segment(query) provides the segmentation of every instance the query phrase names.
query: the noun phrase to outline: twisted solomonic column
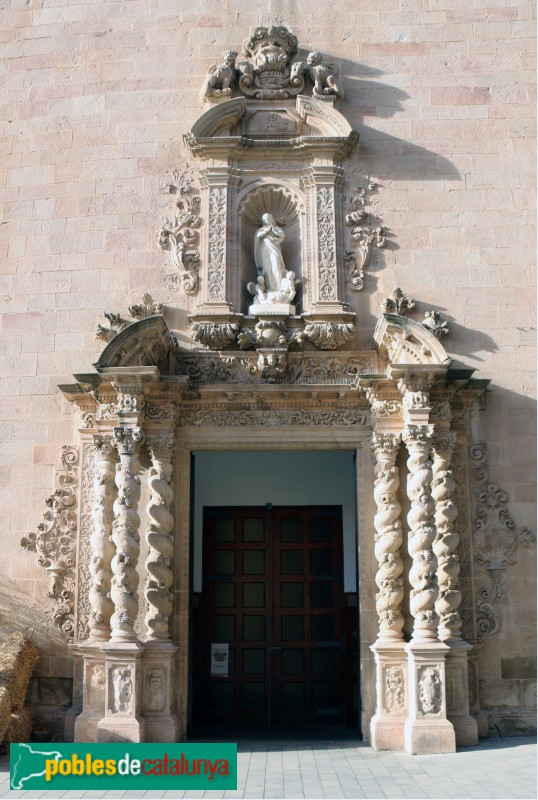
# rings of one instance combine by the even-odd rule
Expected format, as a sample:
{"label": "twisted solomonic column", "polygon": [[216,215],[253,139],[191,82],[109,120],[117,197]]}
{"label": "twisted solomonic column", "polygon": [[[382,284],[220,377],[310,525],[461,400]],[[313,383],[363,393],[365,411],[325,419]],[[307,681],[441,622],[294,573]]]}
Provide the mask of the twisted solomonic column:
{"label": "twisted solomonic column", "polygon": [[433,425],[407,425],[404,430],[403,439],[408,449],[409,457],[407,463],[409,472],[407,484],[407,493],[412,505],[407,517],[410,530],[408,548],[413,561],[409,576],[412,589],[410,595],[410,610],[414,618],[412,641],[418,642],[437,641],[438,616],[435,610],[435,604],[439,593],[436,575],[437,559],[432,549],[436,534],[434,517],[435,507],[431,492],[432,474],[432,465],[429,459],[430,444],[433,433]]}
{"label": "twisted solomonic column", "polygon": [[118,427],[113,430],[121,463],[116,465],[116,483],[118,495],[114,505],[114,518],[112,538],[116,551],[112,564],[111,596],[115,609],[111,619],[111,639],[135,642],[137,638],[134,627],[138,612],[138,597],[137,590],[139,579],[137,571],[137,565],[140,549],[140,539],[138,531],[140,523],[137,507],[140,496],[140,488],[138,451],[143,438],[142,430],[138,427],[127,428]]}
{"label": "twisted solomonic column", "polygon": [[114,515],[113,506],[115,491],[115,465],[116,455],[112,437],[99,434],[93,437],[93,442],[95,454],[94,499],[92,510],[92,533],[90,537],[91,555],[89,566],[91,581],[89,589],[89,600],[91,609],[89,622],[90,640],[108,640],[110,635],[110,619],[114,609],[113,603],[110,597],[112,572],[111,563],[115,551],[111,539]]}
{"label": "twisted solomonic column", "polygon": [[435,605],[439,618],[439,637],[442,641],[461,639],[461,617],[458,609],[462,600],[459,585],[460,562],[457,552],[460,537],[454,530],[454,524],[458,511],[453,499],[456,486],[450,466],[452,454],[456,438],[454,432],[433,437],[433,471],[432,494],[435,501],[435,518],[437,533],[433,548],[438,560],[437,574],[439,587],[439,596]]}
{"label": "twisted solomonic column", "polygon": [[148,481],[151,493],[147,508],[148,520],[146,535],[149,546],[149,551],[145,564],[147,574],[145,592],[148,608],[145,618],[148,640],[170,641],[169,618],[172,610],[173,598],[170,588],[173,582],[173,573],[170,567],[173,554],[173,543],[171,534],[175,520],[170,510],[173,498],[171,479],[173,468],[172,464],[175,442],[175,438],[171,432],[163,432],[147,436],[152,462]]}
{"label": "twisted solomonic column", "polygon": [[400,435],[392,433],[373,433],[372,438],[372,448],[376,462],[375,466],[376,476],[374,487],[374,497],[377,507],[374,523],[376,529],[375,542],[375,555],[379,566],[375,579],[379,590],[376,596],[376,608],[379,620],[378,640],[401,640],[404,621],[401,611],[401,604],[404,594],[403,577],[403,563],[399,553],[402,543],[402,528],[400,518],[401,507],[397,498],[397,492],[400,484],[399,471],[395,464],[400,444]]}

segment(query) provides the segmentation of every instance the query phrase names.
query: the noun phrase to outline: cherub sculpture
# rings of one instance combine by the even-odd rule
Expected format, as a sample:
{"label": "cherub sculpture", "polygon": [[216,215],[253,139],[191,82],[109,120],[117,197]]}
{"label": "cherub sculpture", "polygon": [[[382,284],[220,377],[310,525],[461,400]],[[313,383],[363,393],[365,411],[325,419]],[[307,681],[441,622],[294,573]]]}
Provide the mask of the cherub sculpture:
{"label": "cherub sculpture", "polygon": [[200,96],[203,101],[207,101],[212,97],[223,97],[230,96],[232,92],[232,88],[235,83],[236,75],[235,59],[238,55],[236,51],[228,50],[223,53],[223,63],[219,65],[215,64],[210,66],[207,76],[200,92]]}
{"label": "cherub sculpture", "polygon": [[324,64],[322,56],[320,52],[314,51],[308,55],[305,71],[309,76],[313,83],[313,96],[320,99],[326,99],[332,96],[341,99],[344,97],[344,92],[338,82],[338,67],[333,64]]}

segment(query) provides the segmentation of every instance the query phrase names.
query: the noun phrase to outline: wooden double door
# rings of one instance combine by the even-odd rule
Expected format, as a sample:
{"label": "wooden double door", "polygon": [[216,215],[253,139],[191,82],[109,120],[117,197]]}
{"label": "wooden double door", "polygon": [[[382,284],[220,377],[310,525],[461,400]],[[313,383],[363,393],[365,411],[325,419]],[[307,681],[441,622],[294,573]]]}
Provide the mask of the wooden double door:
{"label": "wooden double door", "polygon": [[[274,725],[337,724],[345,721],[344,594],[342,568],[342,519],[340,507],[295,507],[283,508],[267,506],[260,508],[206,508],[204,518],[203,559],[203,589],[196,633],[195,708],[198,721]],[[214,675],[216,654],[225,674]]]}

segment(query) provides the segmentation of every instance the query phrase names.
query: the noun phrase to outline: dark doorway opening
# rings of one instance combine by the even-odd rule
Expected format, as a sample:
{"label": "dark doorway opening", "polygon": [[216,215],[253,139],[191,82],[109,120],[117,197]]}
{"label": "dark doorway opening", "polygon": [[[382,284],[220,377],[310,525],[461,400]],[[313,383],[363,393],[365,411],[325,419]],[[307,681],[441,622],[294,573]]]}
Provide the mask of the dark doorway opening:
{"label": "dark doorway opening", "polygon": [[358,665],[356,603],[344,595],[343,576],[342,515],[341,506],[311,506],[267,507],[213,507],[204,509],[203,542],[203,586],[194,607],[193,681],[194,685],[193,720],[196,732],[226,725],[228,734],[233,730],[254,736],[257,729],[273,732],[314,730],[321,736],[324,730],[351,724],[357,736],[356,691]]}

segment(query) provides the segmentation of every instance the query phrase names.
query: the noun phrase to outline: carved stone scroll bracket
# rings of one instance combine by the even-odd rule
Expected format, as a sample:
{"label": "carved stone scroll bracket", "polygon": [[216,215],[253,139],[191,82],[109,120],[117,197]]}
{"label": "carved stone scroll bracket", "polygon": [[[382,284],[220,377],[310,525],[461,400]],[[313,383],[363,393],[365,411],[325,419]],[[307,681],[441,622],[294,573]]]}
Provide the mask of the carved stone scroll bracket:
{"label": "carved stone scroll bracket", "polygon": [[201,220],[199,215],[200,205],[200,195],[194,193],[192,188],[193,176],[189,170],[180,171],[176,169],[170,172],[171,180],[162,187],[164,193],[175,196],[175,209],[171,216],[166,217],[159,232],[158,241],[160,248],[168,253],[169,262],[165,277],[167,288],[173,292],[181,291],[188,295],[196,294],[199,286],[198,272],[200,263],[199,240],[199,231]]}
{"label": "carved stone scroll bracket", "polygon": [[77,531],[77,506],[79,467],[79,449],[71,446],[62,447],[61,466],[57,473],[55,492],[44,500],[48,509],[43,513],[44,521],[37,526],[37,532],[33,532],[21,538],[19,546],[38,555],[38,564],[48,573],[49,581],[46,597],[52,602],[47,604],[47,612],[54,626],[70,640],[74,638],[74,592],[75,578],[74,574]]}
{"label": "carved stone scroll bracket", "polygon": [[350,321],[335,322],[319,321],[307,321],[304,330],[304,338],[322,350],[335,350],[341,347],[347,343],[353,338],[354,332],[354,324]]}
{"label": "carved stone scroll bracket", "polygon": [[446,645],[438,641],[421,643],[411,642],[405,647],[408,654],[409,698],[409,711],[404,730],[405,748],[410,754],[428,754],[454,752],[456,747],[454,727],[446,718],[446,685],[445,660],[448,650]]}
{"label": "carved stone scroll bracket", "polygon": [[515,564],[519,547],[528,548],[537,541],[535,534],[525,527],[517,528],[508,508],[509,497],[507,493],[496,484],[490,481],[487,450],[486,444],[483,442],[470,446],[469,455],[475,473],[472,477],[474,508],[474,541],[475,561],[479,568],[475,573],[475,589],[477,600],[477,627],[480,639],[495,633],[500,629],[502,620],[502,606],[505,596],[503,577],[506,566]]}

